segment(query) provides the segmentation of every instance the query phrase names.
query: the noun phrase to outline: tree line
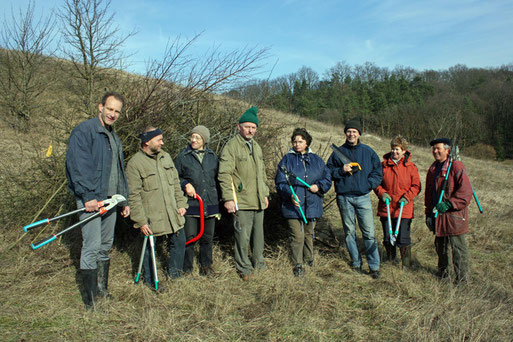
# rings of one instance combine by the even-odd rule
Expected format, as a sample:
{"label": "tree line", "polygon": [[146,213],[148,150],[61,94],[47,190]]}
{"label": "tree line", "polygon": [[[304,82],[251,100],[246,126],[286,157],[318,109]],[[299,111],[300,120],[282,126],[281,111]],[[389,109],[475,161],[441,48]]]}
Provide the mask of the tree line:
{"label": "tree line", "polygon": [[447,136],[453,138],[463,151],[477,157],[502,160],[513,158],[513,63],[496,68],[469,68],[464,65],[457,65],[445,70],[432,70],[418,71],[409,67],[398,66],[392,70],[369,62],[359,65],[351,66],[341,61],[321,75],[306,66],[294,73],[268,80],[252,80],[230,90],[226,95],[274,109],[288,112],[326,122],[339,124],[351,117],[360,116],[365,130],[387,137],[400,133],[414,143],[426,145],[433,137]]}

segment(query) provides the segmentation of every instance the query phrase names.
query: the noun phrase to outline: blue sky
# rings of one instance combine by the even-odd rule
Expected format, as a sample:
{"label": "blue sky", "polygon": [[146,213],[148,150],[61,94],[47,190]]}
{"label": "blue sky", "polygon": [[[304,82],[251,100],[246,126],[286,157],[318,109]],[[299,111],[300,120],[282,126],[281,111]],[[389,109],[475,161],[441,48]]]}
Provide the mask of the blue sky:
{"label": "blue sky", "polygon": [[[504,0],[473,1],[469,0],[433,0],[429,1],[379,0],[364,1],[302,0],[217,1],[195,0],[180,1],[168,0],[112,0],[110,8],[115,15],[116,24],[125,32],[135,29],[139,32],[125,44],[126,53],[133,54],[130,61],[132,71],[144,71],[145,61],[149,59],[160,59],[168,41],[180,36],[184,39],[191,38],[198,33],[203,33],[190,52],[200,55],[205,53],[215,45],[226,51],[256,46],[270,48],[270,55],[264,68],[257,77],[266,78],[275,64],[271,78],[298,71],[303,66],[310,67],[321,75],[338,62],[344,61],[350,65],[372,62],[381,67],[409,66],[419,70],[429,69],[442,70],[461,63],[471,67],[494,67],[513,63],[513,2]],[[0,11],[9,21],[11,8],[24,8],[29,0],[0,0]],[[36,13],[40,14],[63,3],[57,0],[36,0]]]}

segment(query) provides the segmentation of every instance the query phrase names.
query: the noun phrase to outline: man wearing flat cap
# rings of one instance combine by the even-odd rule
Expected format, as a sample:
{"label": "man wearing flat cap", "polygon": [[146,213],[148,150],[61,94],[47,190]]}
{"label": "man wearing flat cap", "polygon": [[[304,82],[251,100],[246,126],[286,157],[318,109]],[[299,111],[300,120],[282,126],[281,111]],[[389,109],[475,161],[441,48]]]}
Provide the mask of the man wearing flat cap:
{"label": "man wearing flat cap", "polygon": [[[234,224],[235,250],[235,259],[236,267],[243,280],[249,280],[254,271],[266,269],[263,253],[264,247],[264,233],[263,229],[264,211],[268,206],[269,189],[266,183],[266,174],[263,159],[262,149],[253,138],[257,130],[259,123],[257,115],[257,107],[250,107],[241,117],[237,126],[239,134],[228,141],[223,150],[220,159],[218,178],[220,186],[225,209],[230,213],[234,214],[234,220],[238,219],[238,223]],[[250,240],[252,252],[250,260],[249,253]]]}
{"label": "man wearing flat cap", "polygon": [[[468,206],[472,199],[472,188],[463,163],[452,158],[450,154],[452,142],[447,138],[439,138],[430,142],[433,156],[435,160],[429,169],[426,177],[425,204],[426,225],[435,235],[435,246],[438,257],[438,266],[437,277],[446,279],[449,275],[448,267],[449,255],[449,248],[451,248],[455,276],[454,283],[466,282],[468,273],[469,265],[468,249],[466,239],[469,227],[468,222]],[[440,197],[443,191],[443,198]]]}
{"label": "man wearing flat cap", "polygon": [[[365,252],[371,276],[375,279],[380,278],[380,258],[375,235],[374,220],[370,196],[370,192],[381,184],[383,176],[381,162],[375,151],[371,147],[360,142],[359,139],[362,132],[362,126],[359,118],[354,118],[347,121],[345,127],[346,142],[335,150],[328,160],[327,164],[335,184],[335,189],[337,196],[337,204],[340,210],[345,236],[346,246],[351,257],[351,268],[358,273],[362,273],[362,260],[356,239],[356,219],[361,230],[365,248]],[[357,163],[361,167],[357,169],[348,162]]]}
{"label": "man wearing flat cap", "polygon": [[[172,278],[177,278],[181,276],[184,258],[186,238],[183,228],[185,221],[184,215],[188,206],[187,200],[182,191],[177,171],[170,155],[161,149],[164,143],[162,131],[157,128],[149,127],[140,134],[141,148],[130,160],[127,165],[127,178],[130,191],[129,200],[131,211],[130,217],[134,224],[134,228],[138,229],[146,236],[152,235],[157,236],[167,235],[169,252],[168,267],[168,275]],[[143,261],[144,273],[144,281],[151,289],[155,279],[153,275],[150,255],[151,251],[150,244],[147,244]]]}

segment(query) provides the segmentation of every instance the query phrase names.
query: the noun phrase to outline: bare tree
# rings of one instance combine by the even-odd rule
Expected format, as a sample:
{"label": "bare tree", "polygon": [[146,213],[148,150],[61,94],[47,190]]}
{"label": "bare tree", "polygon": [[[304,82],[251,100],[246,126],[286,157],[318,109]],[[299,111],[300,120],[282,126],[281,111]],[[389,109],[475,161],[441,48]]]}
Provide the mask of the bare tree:
{"label": "bare tree", "polygon": [[66,58],[72,62],[74,75],[79,79],[85,82],[85,90],[78,89],[83,100],[86,112],[92,111],[98,97],[95,91],[99,88],[96,84],[105,69],[118,67],[126,56],[122,53],[121,48],[127,39],[136,33],[132,32],[125,34],[121,34],[118,26],[113,26],[114,14],[109,13],[110,0],[65,0],[62,8],[58,11],[58,15],[61,20],[64,44],[61,45],[62,52]]}
{"label": "bare tree", "polygon": [[220,140],[233,128],[233,116],[241,114],[232,110],[236,105],[228,106],[222,102],[227,100],[217,99],[215,93],[229,87],[232,83],[249,77],[256,72],[267,55],[268,48],[247,48],[221,53],[218,48],[214,48],[202,56],[194,56],[188,52],[192,45],[197,41],[201,34],[197,34],[192,39],[183,39],[179,37],[168,43],[162,59],[147,61],[145,76],[129,77],[121,90],[125,95],[127,102],[125,107],[123,120],[126,124],[118,125],[118,130],[128,128],[126,146],[137,146],[137,140],[133,133],[140,130],[149,124],[156,125],[165,131],[170,132],[167,144],[168,148],[174,145],[182,146],[181,136],[197,124],[205,124],[211,127],[213,137],[218,136]]}
{"label": "bare tree", "polygon": [[24,13],[20,8],[18,15],[11,9],[11,21],[4,18],[3,29],[1,33],[2,47],[5,51],[0,51],[0,103],[7,114],[6,118],[15,128],[24,130],[28,128],[29,122],[33,115],[41,106],[38,100],[48,87],[49,83],[53,80],[52,73],[47,70],[51,55],[53,51],[48,50],[54,38],[54,23],[52,15],[34,20],[34,2],[30,1]]}

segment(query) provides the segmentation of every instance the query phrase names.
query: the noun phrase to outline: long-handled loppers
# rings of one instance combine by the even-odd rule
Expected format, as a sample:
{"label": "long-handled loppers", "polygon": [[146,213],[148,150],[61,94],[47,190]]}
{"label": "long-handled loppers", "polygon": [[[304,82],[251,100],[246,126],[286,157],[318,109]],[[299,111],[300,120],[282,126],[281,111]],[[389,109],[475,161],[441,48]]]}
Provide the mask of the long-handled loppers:
{"label": "long-handled loppers", "polygon": [[155,251],[155,244],[153,235],[151,235],[150,234],[149,239],[151,250],[152,263],[154,276],[154,280],[155,290],[158,291],[158,285],[159,281],[158,277],[156,260]]}
{"label": "long-handled loppers", "polygon": [[[311,188],[311,185],[296,175],[291,171],[287,170],[287,168],[286,167],[282,165],[281,168],[282,171],[287,175],[287,174],[291,177],[295,179],[304,185],[309,189]],[[316,192],[317,195],[321,197],[323,195],[318,192]]]}
{"label": "long-handled loppers", "polygon": [[[111,198],[98,202],[99,206],[99,211],[76,223],[53,235],[39,243],[35,245],[31,244],[33,250],[37,249],[55,240],[59,236],[99,216],[103,215],[120,203],[126,201],[125,197],[118,194],[114,194]],[[23,227],[24,231],[27,232],[31,229],[57,220],[71,215],[85,211],[85,208],[81,208],[55,217],[42,220],[30,224]]]}
{"label": "long-handled loppers", "polygon": [[305,216],[303,211],[298,197],[297,196],[289,179],[290,175],[288,172],[289,171],[285,172],[287,170],[283,167],[282,166],[282,170],[286,170],[284,172],[287,183],[288,184],[294,198],[298,204],[298,207],[305,224],[308,224],[308,222]]}
{"label": "long-handled loppers", "polygon": [[[400,226],[401,220],[404,205],[404,201],[400,203],[400,208],[399,215],[397,219],[395,231],[390,237],[390,242],[392,246],[394,246],[396,241]],[[390,220],[390,217],[389,218]]]}
{"label": "long-handled loppers", "polygon": [[[437,204],[439,204],[443,201],[443,197],[446,187],[447,187],[448,179],[451,167],[452,167],[453,159],[454,158],[450,157],[449,163],[445,177],[442,184],[440,196]],[[436,206],[433,210],[435,214],[434,217],[437,218],[439,212],[436,210]]]}
{"label": "long-handled loppers", "polygon": [[[155,251],[155,243],[153,235],[145,235],[144,238],[138,269],[134,283],[137,284],[139,282],[143,264],[146,249],[148,240],[149,240],[150,244],[151,254],[151,259],[154,277],[154,285],[155,291],[158,291],[158,285],[159,281],[158,277],[156,260]],[[147,226],[150,226],[149,222]]]}
{"label": "long-handled loppers", "polygon": [[148,238],[145,234],[142,249],[142,250],[138,267],[138,269],[135,280],[134,281],[135,284],[138,284],[140,277],[142,269],[144,257],[144,253],[147,245]]}
{"label": "long-handled loppers", "polygon": [[393,245],[392,242],[393,231],[392,230],[392,222],[390,212],[390,202],[388,198],[385,200],[386,206],[387,214],[389,230],[390,243]]}

